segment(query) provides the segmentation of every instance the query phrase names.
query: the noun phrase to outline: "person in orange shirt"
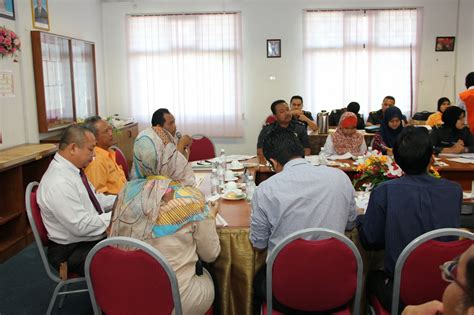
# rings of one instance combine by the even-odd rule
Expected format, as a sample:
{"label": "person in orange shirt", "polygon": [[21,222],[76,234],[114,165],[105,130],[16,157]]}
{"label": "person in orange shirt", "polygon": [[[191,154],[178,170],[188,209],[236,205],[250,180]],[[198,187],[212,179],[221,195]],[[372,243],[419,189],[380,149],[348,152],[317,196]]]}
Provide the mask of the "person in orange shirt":
{"label": "person in orange shirt", "polygon": [[465,79],[465,85],[467,90],[463,91],[464,92],[459,93],[458,102],[458,106],[466,111],[466,120],[469,127],[471,133],[474,133],[474,72],[470,72]]}
{"label": "person in orange shirt", "polygon": [[114,150],[110,148],[113,144],[112,129],[109,123],[104,120],[99,116],[93,116],[86,119],[84,123],[86,127],[92,131],[96,138],[97,144],[95,148],[95,160],[90,163],[85,170],[84,170],[88,179],[95,188],[98,193],[111,194],[118,194],[126,183],[126,178],[122,167],[117,164]]}

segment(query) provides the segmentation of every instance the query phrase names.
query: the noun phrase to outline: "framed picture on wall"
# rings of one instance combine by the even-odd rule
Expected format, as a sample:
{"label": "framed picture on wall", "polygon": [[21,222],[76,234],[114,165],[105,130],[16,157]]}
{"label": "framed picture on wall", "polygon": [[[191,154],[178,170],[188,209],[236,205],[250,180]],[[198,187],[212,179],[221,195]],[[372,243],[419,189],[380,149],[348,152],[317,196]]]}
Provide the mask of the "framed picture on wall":
{"label": "framed picture on wall", "polygon": [[8,19],[15,20],[14,4],[14,0],[0,0],[0,18],[6,18]]}
{"label": "framed picture on wall", "polygon": [[436,37],[436,44],[435,51],[448,51],[446,52],[454,51],[455,39],[455,37]]}
{"label": "framed picture on wall", "polygon": [[267,58],[280,58],[281,56],[281,40],[279,39],[268,39],[267,42],[266,48],[267,54]]}
{"label": "framed picture on wall", "polygon": [[50,28],[50,18],[48,6],[48,0],[31,0],[32,16],[32,20],[33,28],[45,30],[49,30]]}

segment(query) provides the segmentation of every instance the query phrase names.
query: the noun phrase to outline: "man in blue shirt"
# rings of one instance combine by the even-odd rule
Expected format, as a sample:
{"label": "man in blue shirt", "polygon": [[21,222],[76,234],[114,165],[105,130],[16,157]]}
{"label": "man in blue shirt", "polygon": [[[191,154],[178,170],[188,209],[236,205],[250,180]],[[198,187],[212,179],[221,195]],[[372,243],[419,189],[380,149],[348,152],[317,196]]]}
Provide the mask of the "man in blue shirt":
{"label": "man in blue shirt", "polygon": [[[345,229],[354,227],[356,216],[354,196],[355,192],[350,180],[346,174],[338,169],[325,166],[314,166],[304,159],[304,149],[294,132],[286,128],[278,128],[269,133],[263,142],[263,153],[265,157],[271,164],[277,174],[259,184],[253,196],[251,220],[249,238],[254,248],[271,252],[280,241],[291,233],[307,228],[321,227],[344,233]],[[265,266],[256,275],[254,283],[256,298],[265,299]],[[292,311],[275,301],[274,308],[285,313]]]}
{"label": "man in blue shirt", "polygon": [[428,132],[425,128],[418,128],[410,126],[404,129],[395,143],[393,152],[396,163],[402,168],[406,175],[400,178],[385,182],[376,187],[371,194],[366,214],[358,216],[357,220],[359,235],[362,246],[366,249],[385,249],[384,270],[371,271],[368,276],[367,283],[368,292],[375,295],[385,309],[390,310],[393,287],[393,276],[396,262],[403,249],[415,238],[427,232],[441,228],[458,228],[462,201],[462,189],[459,184],[443,179],[438,179],[429,175],[428,170],[433,161],[433,149]]}

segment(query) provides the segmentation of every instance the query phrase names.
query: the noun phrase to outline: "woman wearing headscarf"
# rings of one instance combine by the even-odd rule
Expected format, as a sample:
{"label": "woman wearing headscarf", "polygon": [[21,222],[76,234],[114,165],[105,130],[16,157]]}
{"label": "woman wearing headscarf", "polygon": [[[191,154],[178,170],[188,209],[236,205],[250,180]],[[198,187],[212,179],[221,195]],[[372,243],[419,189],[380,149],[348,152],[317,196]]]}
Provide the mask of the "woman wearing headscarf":
{"label": "woman wearing headscarf", "polygon": [[208,262],[214,261],[220,253],[220,245],[215,225],[216,205],[207,206],[203,194],[196,188],[189,185],[194,184],[194,178],[187,168],[188,162],[181,153],[177,151],[170,134],[158,125],[141,132],[134,144],[134,170],[136,179],[130,181],[120,193],[111,221],[110,236],[127,236],[142,240],[157,248],[166,258],[176,273],[184,314],[204,314],[212,305],[214,298],[214,286],[208,271],[197,268],[199,259]]}
{"label": "woman wearing headscarf", "polygon": [[342,155],[350,152],[353,156],[360,156],[365,154],[367,150],[367,146],[364,139],[364,136],[356,130],[357,122],[357,116],[351,112],[346,112],[341,115],[338,126],[335,132],[327,137],[327,139],[323,149],[322,148],[321,154],[327,157],[333,155]]}
{"label": "woman wearing headscarf", "polygon": [[403,117],[402,113],[399,108],[395,106],[391,106],[385,111],[382,123],[379,131],[375,134],[373,142],[373,149],[380,151],[384,154],[388,154],[392,155],[392,149],[399,135],[403,129],[402,122]]}
{"label": "woman wearing headscarf", "polygon": [[431,114],[428,118],[426,122],[426,124],[432,127],[437,126],[442,124],[442,115],[446,109],[447,108],[451,105],[451,103],[449,99],[445,97],[443,97],[438,100],[437,109],[439,110],[435,113]]}
{"label": "woman wearing headscarf", "polygon": [[430,135],[436,154],[441,153],[455,153],[474,152],[474,139],[468,128],[465,125],[465,111],[457,106],[450,106],[445,111],[442,116],[443,125],[433,128]]}

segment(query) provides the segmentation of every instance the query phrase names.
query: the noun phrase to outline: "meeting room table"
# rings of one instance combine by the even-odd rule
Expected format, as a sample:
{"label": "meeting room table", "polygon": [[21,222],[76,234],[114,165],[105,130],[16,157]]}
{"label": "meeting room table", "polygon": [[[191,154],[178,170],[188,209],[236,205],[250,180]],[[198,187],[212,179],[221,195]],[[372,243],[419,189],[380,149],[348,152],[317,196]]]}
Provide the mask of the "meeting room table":
{"label": "meeting room table", "polygon": [[[221,250],[219,257],[210,265],[212,274],[215,278],[217,287],[217,294],[216,298],[219,305],[221,314],[237,315],[240,314],[252,314],[253,289],[252,285],[254,276],[259,269],[265,264],[266,252],[255,251],[252,246],[249,239],[249,233],[251,206],[245,199],[239,200],[225,200],[221,198],[219,201],[219,215],[227,222],[227,226],[218,226],[217,231],[220,240]],[[196,177],[202,181],[199,187],[206,196],[210,195],[210,171],[195,170]],[[249,169],[251,174],[255,174],[255,169]]]}
{"label": "meeting room table", "polygon": [[[227,226],[218,226],[217,231],[220,240],[221,250],[220,256],[210,266],[215,279],[218,293],[217,299],[222,314],[253,314],[253,278],[257,271],[265,264],[266,252],[254,251],[249,239],[249,232],[251,208],[251,204],[244,199],[240,200],[225,200],[221,198],[219,202],[219,214],[226,222]],[[471,184],[474,179],[474,164],[468,164],[451,161],[445,158],[439,159],[448,165],[436,166],[441,176],[459,183],[465,191],[471,191]],[[362,256],[364,264],[364,273],[371,270],[383,268],[383,251],[365,251],[360,244],[357,228],[345,233],[357,246]],[[266,166],[261,164],[255,158],[249,161],[257,167],[249,168],[249,172],[254,176],[257,184],[275,174]],[[199,187],[206,196],[210,195],[210,170],[195,170],[196,177],[200,182]],[[341,160],[333,163],[351,178],[356,174],[355,167],[352,160]]]}

